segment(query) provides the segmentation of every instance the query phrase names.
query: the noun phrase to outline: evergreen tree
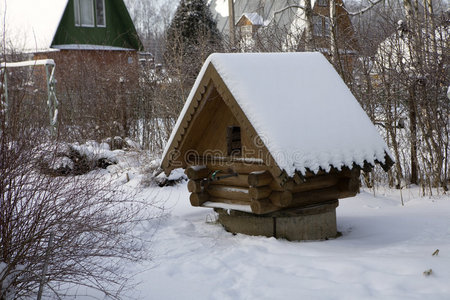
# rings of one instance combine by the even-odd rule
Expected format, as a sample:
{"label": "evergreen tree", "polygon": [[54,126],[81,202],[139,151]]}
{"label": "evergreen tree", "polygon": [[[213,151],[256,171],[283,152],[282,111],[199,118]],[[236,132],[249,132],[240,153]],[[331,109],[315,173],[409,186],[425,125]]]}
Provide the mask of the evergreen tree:
{"label": "evergreen tree", "polygon": [[167,67],[171,74],[176,76],[186,84],[189,88],[193,82],[204,61],[210,53],[222,51],[222,40],[215,21],[205,0],[181,0],[173,19],[166,33],[166,49],[164,55]]}

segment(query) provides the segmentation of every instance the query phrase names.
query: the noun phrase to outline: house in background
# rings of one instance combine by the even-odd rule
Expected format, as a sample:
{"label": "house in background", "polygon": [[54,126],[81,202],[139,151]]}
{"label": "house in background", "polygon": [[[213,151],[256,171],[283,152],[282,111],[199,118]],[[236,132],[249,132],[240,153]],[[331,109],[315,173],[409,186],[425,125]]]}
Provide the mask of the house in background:
{"label": "house in background", "polygon": [[42,0],[38,1],[30,0],[8,0],[0,5],[1,10],[5,17],[6,28],[5,33],[7,47],[17,52],[33,53],[36,58],[57,58],[56,63],[63,66],[81,53],[85,60],[102,58],[115,64],[122,62],[130,64],[137,62],[137,54],[143,47],[123,0]]}
{"label": "house in background", "polygon": [[[90,105],[94,102],[100,105],[97,109],[101,111],[103,103],[120,102],[116,108],[117,112],[127,111],[125,107],[120,107],[134,86],[138,84],[139,52],[143,50],[143,46],[138,36],[134,25],[123,0],[6,0],[0,4],[0,11],[5,17],[5,37],[7,47],[16,52],[27,53],[30,59],[52,59],[56,62],[57,94],[67,109],[61,116],[68,121],[78,118],[79,110],[75,107]],[[119,118],[120,127],[126,132],[126,115],[122,114]]]}
{"label": "house in background", "polygon": [[[306,26],[304,10],[298,6],[304,6],[304,0],[297,1],[289,0],[272,1],[268,0],[235,0],[234,5],[234,15],[229,13],[229,0],[212,0],[210,7],[215,18],[219,29],[225,36],[230,36],[230,20],[233,19],[237,44],[245,51],[249,50],[259,42],[266,43],[263,47],[267,50],[267,43],[271,44],[269,51],[301,51],[305,49],[305,30]],[[313,49],[329,55],[330,47],[330,12],[328,0],[311,0],[313,12]],[[341,53],[350,58],[358,48],[358,44],[348,12],[343,7],[343,0],[336,0],[336,4],[338,46]]]}

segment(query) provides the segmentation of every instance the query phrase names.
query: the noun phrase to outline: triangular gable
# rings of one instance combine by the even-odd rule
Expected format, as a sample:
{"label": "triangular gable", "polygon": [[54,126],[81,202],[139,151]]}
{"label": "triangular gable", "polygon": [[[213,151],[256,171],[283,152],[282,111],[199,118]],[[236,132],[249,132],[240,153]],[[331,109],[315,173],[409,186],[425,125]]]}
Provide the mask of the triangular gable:
{"label": "triangular gable", "polygon": [[97,26],[91,27],[75,26],[74,9],[73,4],[74,0],[69,0],[69,3],[58,27],[58,29],[52,41],[51,47],[59,49],[75,49],[124,50],[143,50],[142,44],[138,36],[134,25],[123,0],[113,0],[105,1],[105,12],[106,26]]}
{"label": "triangular gable", "polygon": [[242,15],[236,23],[236,26],[250,25],[257,26],[262,26],[264,25],[264,21],[262,15],[261,17],[258,13],[252,12],[254,13],[246,13],[242,14]]}
{"label": "triangular gable", "polygon": [[328,172],[331,168],[340,169],[344,167],[352,168],[356,165],[362,168],[377,163],[388,165],[392,163],[388,148],[369,119],[345,84],[327,60],[320,53],[248,53],[246,54],[213,54],[206,61],[188,98],[165,149],[162,164],[163,168],[168,169],[175,166],[171,166],[170,155],[174,150],[178,150],[184,139],[189,136],[189,124],[194,117],[210,80],[214,81],[218,90],[241,124],[248,124],[246,130],[253,139],[255,134],[263,141],[273,165],[272,174],[277,177],[282,172],[292,178],[297,171],[303,174],[308,171],[317,172],[321,170]]}

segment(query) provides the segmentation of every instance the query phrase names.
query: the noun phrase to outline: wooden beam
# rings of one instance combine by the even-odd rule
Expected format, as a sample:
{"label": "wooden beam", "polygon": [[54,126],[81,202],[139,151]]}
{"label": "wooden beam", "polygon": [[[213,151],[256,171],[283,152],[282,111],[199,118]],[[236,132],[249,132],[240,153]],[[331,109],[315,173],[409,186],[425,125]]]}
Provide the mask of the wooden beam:
{"label": "wooden beam", "polygon": [[345,192],[341,191],[338,187],[330,187],[332,188],[327,188],[316,190],[304,192],[297,193],[293,194],[293,198],[291,203],[287,206],[291,208],[294,207],[299,207],[328,201],[338,199],[349,197],[356,195],[356,192]]}
{"label": "wooden beam", "polygon": [[[220,180],[211,181],[210,184],[215,185],[222,185],[233,186],[244,187],[248,187],[248,175],[246,174],[237,174],[239,175],[225,178],[218,179]],[[219,177],[222,175],[220,174],[217,176]]]}
{"label": "wooden beam", "polygon": [[239,174],[248,174],[252,172],[258,171],[262,171],[267,170],[267,166],[259,161],[248,160],[248,161],[237,159],[217,157],[202,157],[190,155],[187,160],[189,162],[194,162],[199,165],[205,165],[209,170],[214,171],[220,170],[225,171],[232,171]]}
{"label": "wooden beam", "polygon": [[248,175],[248,182],[249,186],[257,187],[269,185],[272,182],[273,178],[269,171],[257,171],[253,172]]}
{"label": "wooden beam", "polygon": [[190,202],[192,206],[201,206],[203,203],[208,201],[209,197],[210,196],[206,193],[191,193],[190,198]]}
{"label": "wooden beam", "polygon": [[260,187],[250,187],[249,190],[249,195],[252,200],[254,199],[256,200],[261,199],[268,198],[272,192],[272,189],[268,186],[264,186]]}
{"label": "wooden beam", "polygon": [[208,201],[212,202],[221,203],[231,204],[240,205],[250,205],[251,203],[250,199],[241,200],[235,199],[231,200],[231,199],[222,198],[212,197],[210,196]]}
{"label": "wooden beam", "polygon": [[305,182],[301,181],[301,183],[297,184],[293,181],[288,182],[286,185],[286,189],[294,193],[302,192],[330,187],[337,185],[339,181],[339,177],[338,174],[329,174],[327,175],[323,175],[307,178]]}
{"label": "wooden beam", "polygon": [[206,190],[209,195],[216,198],[223,198],[233,200],[244,200],[248,201],[250,200],[249,193],[247,188],[231,186],[209,185],[207,189]]}

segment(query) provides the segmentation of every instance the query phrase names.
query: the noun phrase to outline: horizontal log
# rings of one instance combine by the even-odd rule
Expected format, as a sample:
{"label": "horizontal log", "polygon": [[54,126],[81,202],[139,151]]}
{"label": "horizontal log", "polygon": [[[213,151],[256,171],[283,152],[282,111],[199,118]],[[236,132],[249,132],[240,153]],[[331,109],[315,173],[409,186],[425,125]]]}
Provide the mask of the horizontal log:
{"label": "horizontal log", "polygon": [[[248,175],[246,174],[239,174],[236,176],[229,177],[225,178],[222,178],[218,180],[211,181],[210,184],[217,185],[224,185],[233,186],[244,187],[248,187]],[[218,177],[222,176],[222,174],[219,174]]]}
{"label": "horizontal log", "polygon": [[234,200],[244,200],[249,201],[250,199],[248,189],[243,187],[228,186],[214,185],[209,185],[206,190],[209,195],[216,198],[222,198]]}
{"label": "horizontal log", "polygon": [[212,202],[221,203],[231,204],[242,205],[250,205],[251,203],[252,202],[248,199],[242,200],[244,199],[231,199],[212,197],[210,196],[208,201]]}
{"label": "horizontal log", "polygon": [[356,195],[357,191],[343,191],[338,188],[340,187],[332,187],[323,189],[297,193],[293,194],[293,198],[291,204],[288,205],[288,207],[299,207],[328,201],[333,200],[340,199],[348,197],[352,197]]}
{"label": "horizontal log", "polygon": [[187,188],[188,186],[188,191],[192,193],[199,193],[203,192],[204,189],[204,185],[207,184],[207,181],[197,180],[189,180],[188,183]]}
{"label": "horizontal log", "polygon": [[274,191],[270,194],[269,198],[273,204],[279,207],[287,207],[292,204],[293,197],[292,193],[288,191]]}
{"label": "horizontal log", "polygon": [[249,186],[257,187],[269,185],[273,179],[272,175],[267,171],[256,171],[258,172],[253,172],[248,175],[248,182]]}
{"label": "horizontal log", "polygon": [[280,207],[276,206],[268,199],[261,199],[259,200],[252,200],[251,203],[251,209],[254,214],[265,214],[273,212],[280,210]]}
{"label": "horizontal log", "polygon": [[202,165],[200,166],[191,166],[187,168],[186,167],[185,173],[188,177],[189,179],[194,180],[199,180],[208,177],[210,171],[206,166]]}
{"label": "horizontal log", "polygon": [[268,198],[272,192],[272,189],[268,186],[264,186],[260,187],[250,187],[249,189],[249,193],[250,199],[261,199]]}
{"label": "horizontal log", "polygon": [[245,160],[237,158],[217,158],[211,157],[207,159],[199,157],[195,157],[189,156],[188,161],[194,162],[199,165],[205,165],[209,169],[214,171],[218,170],[222,170],[226,171],[231,170],[239,174],[248,174],[252,172],[258,171],[262,171],[267,170],[267,166],[261,162],[257,160],[249,159]]}
{"label": "horizontal log", "polygon": [[305,182],[301,182],[300,184],[296,184],[292,181],[287,183],[286,189],[293,193],[304,192],[312,190],[321,189],[331,187],[337,185],[339,181],[339,176],[336,174],[332,174],[328,175],[324,175],[313,177],[307,178]]}
{"label": "horizontal log", "polygon": [[191,193],[190,198],[190,202],[192,206],[201,206],[203,203],[208,201],[209,199],[209,195],[206,193]]}
{"label": "horizontal log", "polygon": [[339,189],[343,192],[348,192],[352,193],[355,192],[359,192],[360,184],[360,172],[361,171],[357,170],[353,172],[352,171],[352,176],[347,178],[341,178],[339,181],[338,185]]}

